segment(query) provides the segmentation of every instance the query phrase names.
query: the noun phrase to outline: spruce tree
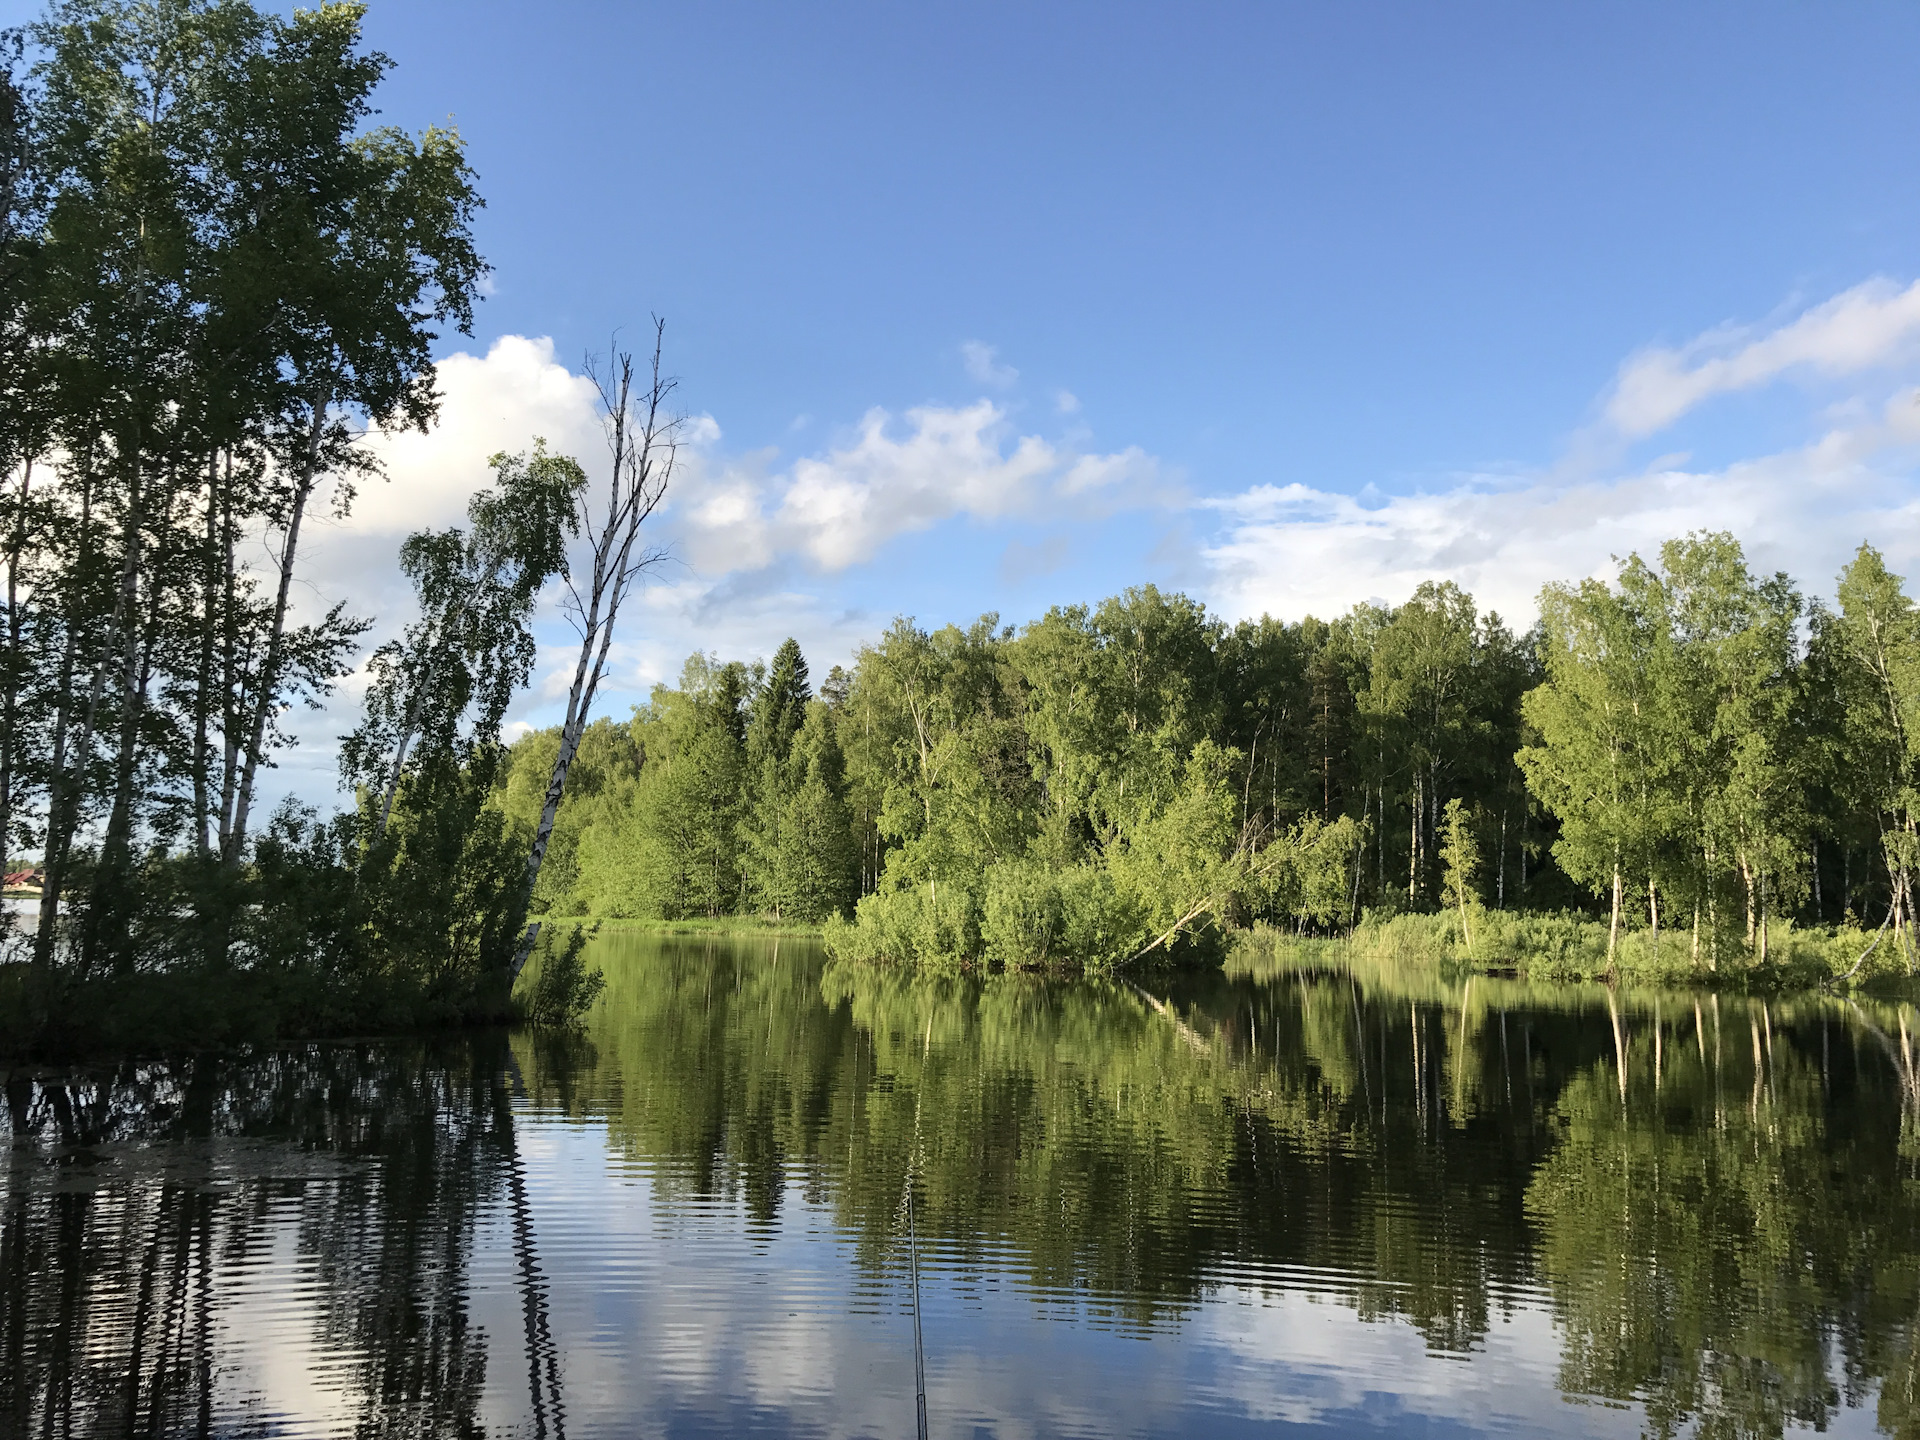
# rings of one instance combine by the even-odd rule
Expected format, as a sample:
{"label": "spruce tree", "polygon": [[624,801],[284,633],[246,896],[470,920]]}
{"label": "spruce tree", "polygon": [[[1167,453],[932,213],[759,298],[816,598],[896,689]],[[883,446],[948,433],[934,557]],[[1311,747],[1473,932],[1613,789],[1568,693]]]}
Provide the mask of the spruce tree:
{"label": "spruce tree", "polygon": [[804,722],[809,700],[807,665],[796,641],[791,637],[783,642],[752,696],[747,715],[744,743],[751,793],[744,827],[742,865],[747,883],[749,905],[783,915],[786,908],[778,877],[784,830],[792,800],[804,780],[804,765],[796,768],[791,762],[794,740]]}
{"label": "spruce tree", "polygon": [[856,860],[850,812],[845,797],[844,763],[828,706],[812,701],[804,711],[802,728],[794,740],[786,769],[795,782],[780,811],[765,876],[766,892],[777,915],[814,924],[851,907],[856,880]]}
{"label": "spruce tree", "polygon": [[769,758],[783,763],[803,723],[810,696],[807,665],[796,641],[790,637],[781,644],[763,680],[754,693],[748,715],[745,740],[749,762],[757,772]]}

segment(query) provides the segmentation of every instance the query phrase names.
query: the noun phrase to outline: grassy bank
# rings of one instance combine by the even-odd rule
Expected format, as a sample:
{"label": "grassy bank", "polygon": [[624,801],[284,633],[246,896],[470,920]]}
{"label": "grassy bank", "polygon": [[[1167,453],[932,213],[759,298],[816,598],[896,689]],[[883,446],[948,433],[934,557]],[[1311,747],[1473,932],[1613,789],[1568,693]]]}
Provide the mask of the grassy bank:
{"label": "grassy bank", "polygon": [[589,916],[549,916],[542,919],[543,928],[560,929],[590,928],[604,934],[702,935],[719,937],[818,938],[824,933],[824,927],[765,916],[732,916],[662,920],[626,917],[600,918]]}
{"label": "grassy bank", "polygon": [[1464,928],[1458,912],[1363,919],[1348,940],[1305,941],[1259,926],[1239,943],[1263,950],[1338,948],[1355,959],[1387,965],[1462,973],[1508,973],[1543,981],[1625,981],[1763,991],[1787,991],[1839,986],[1856,989],[1906,981],[1911,973],[1892,931],[1878,934],[1853,926],[1803,927],[1782,919],[1769,924],[1764,962],[1741,933],[1696,936],[1691,926],[1661,930],[1657,938],[1649,928],[1622,932],[1610,958],[1607,924],[1583,915],[1470,911]]}

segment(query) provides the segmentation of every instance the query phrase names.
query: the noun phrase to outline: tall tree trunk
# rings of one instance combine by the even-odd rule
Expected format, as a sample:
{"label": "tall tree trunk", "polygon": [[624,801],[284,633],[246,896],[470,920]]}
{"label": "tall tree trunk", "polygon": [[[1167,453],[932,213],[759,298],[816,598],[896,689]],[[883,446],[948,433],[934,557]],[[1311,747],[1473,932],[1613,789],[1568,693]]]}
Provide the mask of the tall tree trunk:
{"label": "tall tree trunk", "polygon": [[39,933],[35,946],[51,960],[54,926],[93,759],[93,743],[107,686],[108,660],[132,624],[131,612],[139,571],[142,496],[137,461],[133,468],[128,515],[123,527],[123,550],[120,577],[106,635],[103,655],[93,664],[86,703],[74,733],[72,766],[58,773],[60,789],[56,805],[50,802]]}
{"label": "tall tree trunk", "polygon": [[[55,862],[60,841],[57,824],[66,793],[65,766],[74,707],[73,689],[78,661],[79,621],[70,613],[63,628],[62,652],[55,689],[53,725],[48,768],[48,821],[42,860],[42,891],[34,949],[34,964],[43,969],[51,965],[60,892],[58,867]],[[93,481],[91,469],[82,465],[80,548],[75,565],[75,574],[83,577],[91,554]]]}
{"label": "tall tree trunk", "polygon": [[1659,955],[1660,917],[1656,876],[1650,872],[1648,876],[1648,894],[1653,952],[1653,957],[1657,965]]}
{"label": "tall tree trunk", "polygon": [[[588,641],[582,645],[555,760],[527,866],[522,889],[530,901],[548,847],[567,778],[585,727],[612,635],[611,615],[600,628],[598,651],[592,649],[593,631],[598,622],[599,606],[595,604],[588,626]],[[529,957],[542,925],[536,921],[528,926],[511,964],[512,975],[516,978]]]}
{"label": "tall tree trunk", "polygon": [[1501,813],[1500,845],[1498,867],[1496,908],[1504,911],[1504,881],[1507,827],[1507,810],[1504,804]]}
{"label": "tall tree trunk", "polygon": [[222,860],[231,869],[238,865],[245,842],[258,769],[264,749],[268,725],[276,704],[290,589],[304,511],[316,482],[321,446],[331,394],[323,391],[314,396],[306,455],[295,484],[279,562],[279,579],[274,612],[253,698],[253,712],[242,763],[232,827],[225,839]]}
{"label": "tall tree trunk", "polygon": [[14,811],[16,758],[15,747],[19,716],[19,700],[25,669],[22,642],[24,619],[18,588],[19,561],[25,547],[27,518],[34,456],[28,455],[24,460],[18,514],[8,549],[7,622],[4,693],[0,700],[0,877],[7,871]]}
{"label": "tall tree trunk", "polygon": [[210,860],[211,802],[209,780],[214,647],[218,621],[219,449],[210,447],[207,458],[207,483],[201,576],[200,644],[196,670],[194,702],[193,787],[195,855],[203,865]]}
{"label": "tall tree trunk", "polygon": [[1619,859],[1616,854],[1612,882],[1612,899],[1607,957],[1609,969],[1613,966],[1617,945],[1619,925],[1622,907],[1623,885],[1622,871]]}
{"label": "tall tree trunk", "polygon": [[241,715],[245,712],[244,669],[241,654],[238,571],[236,561],[237,530],[230,483],[223,489],[221,552],[223,598],[221,652],[221,763],[215,837],[218,855],[226,855],[232,829],[239,774]]}
{"label": "tall tree trunk", "polygon": [[1414,790],[1411,811],[1409,876],[1408,883],[1408,903],[1410,910],[1415,904],[1419,866],[1420,836],[1422,815],[1421,800],[1421,778],[1417,767],[1414,776]]}
{"label": "tall tree trunk", "polygon": [[148,580],[145,623],[137,628],[129,625],[131,668],[124,681],[114,775],[114,790],[102,852],[103,871],[108,875],[124,877],[130,870],[139,741],[151,677],[153,654],[162,621],[166,572],[173,534],[172,513],[178,482],[177,471],[170,468],[160,514],[160,534]]}
{"label": "tall tree trunk", "polygon": [[[632,408],[632,357],[614,356],[608,383],[600,386],[612,459],[605,523],[596,532],[590,522],[585,528],[593,550],[593,572],[587,596],[577,609],[581,646],[557,752],[522,882],[520,919],[532,900],[566,783],[605,665],[618,615],[630,584],[651,561],[635,552],[642,526],[663,498],[671,480],[677,449],[676,422],[665,410],[675,383],[661,375],[664,322],[656,318],[651,386],[637,401],[638,417]],[[517,978],[531,954],[542,926],[538,921],[527,924],[508,966],[509,979]]]}
{"label": "tall tree trunk", "polygon": [[1705,849],[1704,882],[1706,887],[1708,922],[1709,970],[1717,973],[1717,963],[1719,930],[1717,908],[1717,889],[1714,873],[1714,851],[1710,845]]}
{"label": "tall tree trunk", "polygon": [[1739,858],[1739,866],[1745,891],[1746,913],[1746,940],[1750,952],[1754,949],[1755,937],[1755,909],[1756,899],[1754,874],[1744,851]]}
{"label": "tall tree trunk", "polygon": [[159,535],[147,581],[144,623],[127,625],[130,670],[123,676],[119,730],[114,760],[112,796],[103,840],[97,890],[90,898],[86,942],[93,952],[88,961],[111,954],[123,966],[132,962],[126,946],[134,899],[132,845],[136,821],[136,786],[141,732],[151,680],[154,653],[162,623],[167,568],[173,535],[172,516],[178,485],[178,471],[171,465],[159,512]]}

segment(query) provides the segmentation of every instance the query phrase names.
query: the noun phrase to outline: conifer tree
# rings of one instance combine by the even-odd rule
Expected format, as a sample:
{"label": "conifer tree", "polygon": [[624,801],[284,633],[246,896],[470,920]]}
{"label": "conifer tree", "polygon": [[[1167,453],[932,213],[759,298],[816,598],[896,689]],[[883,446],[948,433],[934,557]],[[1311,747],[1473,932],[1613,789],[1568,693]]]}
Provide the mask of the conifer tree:
{"label": "conifer tree", "polygon": [[851,815],[845,799],[844,765],[828,706],[815,700],[807,705],[801,730],[794,738],[787,770],[794,783],[782,802],[770,852],[763,852],[762,897],[777,916],[814,924],[851,906],[857,876]]}

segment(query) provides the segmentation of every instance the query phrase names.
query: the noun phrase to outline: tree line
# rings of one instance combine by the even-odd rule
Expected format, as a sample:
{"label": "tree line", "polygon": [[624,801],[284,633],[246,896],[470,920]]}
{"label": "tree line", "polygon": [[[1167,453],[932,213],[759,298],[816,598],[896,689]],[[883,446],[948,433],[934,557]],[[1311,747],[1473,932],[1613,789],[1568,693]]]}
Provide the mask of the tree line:
{"label": "tree line", "polygon": [[[694,655],[677,687],[661,685],[628,725],[600,722],[580,752],[591,777],[563,824],[535,906],[594,915],[852,917],[830,935],[840,952],[925,962],[1112,963],[1190,947],[1257,920],[1322,934],[1412,911],[1454,916],[1471,942],[1475,915],[1497,910],[1574,911],[1605,922],[1609,951],[1631,929],[1705,969],[1765,962],[1783,924],[1879,927],[1888,958],[1910,955],[1920,616],[1879,553],[1865,545],[1839,578],[1836,605],[1809,602],[1786,576],[1756,574],[1732,536],[1703,532],[1621,562],[1616,578],[1547,587],[1537,624],[1519,635],[1453,583],[1428,582],[1400,606],[1363,605],[1334,620],[1223,622],[1193,599],[1145,585],[1093,606],[1062,606],[1021,627],[983,619],[929,632],[903,617],[809,694],[807,664],[791,639],[768,666]],[[524,822],[532,814],[526,775],[543,775],[554,737],[535,733],[513,747],[494,802]]]}

